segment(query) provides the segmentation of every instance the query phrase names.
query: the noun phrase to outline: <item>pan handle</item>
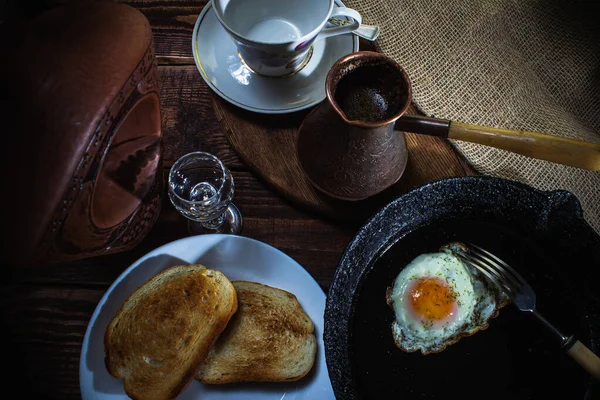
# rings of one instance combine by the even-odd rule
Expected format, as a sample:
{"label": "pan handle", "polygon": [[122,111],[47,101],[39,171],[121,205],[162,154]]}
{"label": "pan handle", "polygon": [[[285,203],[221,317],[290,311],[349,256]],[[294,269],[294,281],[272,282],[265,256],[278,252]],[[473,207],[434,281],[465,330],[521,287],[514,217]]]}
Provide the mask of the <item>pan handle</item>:
{"label": "pan handle", "polygon": [[509,151],[530,157],[590,170],[600,170],[600,144],[588,142],[546,134],[536,132],[495,128],[433,118],[410,115],[404,115],[396,121],[396,129],[404,131],[432,135],[481,144]]}

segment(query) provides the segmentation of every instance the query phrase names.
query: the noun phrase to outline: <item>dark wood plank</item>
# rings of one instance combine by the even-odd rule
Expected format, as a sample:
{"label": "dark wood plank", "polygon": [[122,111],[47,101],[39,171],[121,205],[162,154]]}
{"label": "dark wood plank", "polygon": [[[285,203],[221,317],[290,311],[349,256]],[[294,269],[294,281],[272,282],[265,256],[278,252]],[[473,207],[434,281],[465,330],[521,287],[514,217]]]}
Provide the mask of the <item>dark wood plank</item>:
{"label": "dark wood plank", "polygon": [[81,346],[90,317],[104,290],[92,290],[74,286],[48,287],[44,285],[15,285],[2,290],[3,304],[3,334],[6,360],[10,360],[10,367],[5,369],[5,381],[13,388],[19,391],[18,397],[24,397],[28,394],[38,394],[47,399],[80,399],[79,382],[79,363]]}
{"label": "dark wood plank", "polygon": [[155,52],[159,65],[194,65],[192,53],[192,32],[197,19],[203,8],[209,2],[206,0],[200,0],[195,2],[183,1],[148,1],[123,1],[142,12],[148,19],[152,28],[153,32],[155,47]]}
{"label": "dark wood plank", "polygon": [[195,66],[159,66],[161,106],[161,115],[163,134],[163,156],[165,165],[170,166],[181,156],[191,151],[204,151],[212,153],[223,160],[232,169],[245,167],[223,134],[218,121],[214,114],[211,99],[211,90],[204,81]]}
{"label": "dark wood plank", "polygon": [[[186,1],[178,0],[173,1],[165,0],[154,1],[150,0],[99,0],[97,1],[116,2],[127,4],[137,9],[145,15],[149,22],[153,32],[156,58],[159,65],[194,65],[191,43],[193,28],[200,13],[209,0]],[[32,18],[47,10],[60,6],[67,3],[87,1],[89,0],[41,0],[39,1],[8,1],[5,10],[7,16],[11,18]]]}

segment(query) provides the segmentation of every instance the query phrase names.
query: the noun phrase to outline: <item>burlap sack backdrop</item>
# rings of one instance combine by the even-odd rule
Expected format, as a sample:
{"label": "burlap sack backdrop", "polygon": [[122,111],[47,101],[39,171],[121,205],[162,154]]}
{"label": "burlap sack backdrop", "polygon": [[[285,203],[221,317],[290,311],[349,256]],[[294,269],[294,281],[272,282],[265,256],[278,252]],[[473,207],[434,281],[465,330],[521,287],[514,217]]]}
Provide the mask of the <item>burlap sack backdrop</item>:
{"label": "burlap sack backdrop", "polygon": [[[595,1],[470,0],[345,0],[346,6],[359,10],[365,24],[378,24],[382,29],[377,43],[380,51],[401,63],[410,77],[413,87],[413,99],[417,108],[425,114],[451,120],[496,127],[536,131],[600,143],[600,24],[596,21]],[[588,171],[534,159],[485,146],[459,141],[452,142],[479,173],[520,181],[542,190],[564,189],[575,194],[583,206],[585,218],[596,231],[600,233],[600,172]]]}

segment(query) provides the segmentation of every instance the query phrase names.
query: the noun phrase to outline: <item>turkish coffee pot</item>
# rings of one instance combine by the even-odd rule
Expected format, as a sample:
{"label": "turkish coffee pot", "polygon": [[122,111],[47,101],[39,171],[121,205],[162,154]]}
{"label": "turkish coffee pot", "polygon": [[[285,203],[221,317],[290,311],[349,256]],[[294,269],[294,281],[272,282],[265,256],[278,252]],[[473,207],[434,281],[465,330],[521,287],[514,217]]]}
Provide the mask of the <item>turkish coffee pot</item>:
{"label": "turkish coffee pot", "polygon": [[481,126],[435,118],[405,114],[412,99],[411,85],[407,74],[397,62],[381,53],[361,51],[343,57],[332,66],[326,78],[326,101],[310,113],[304,120],[299,130],[297,151],[302,168],[313,185],[330,196],[345,200],[361,200],[379,193],[399,180],[403,173],[407,163],[408,154],[403,132],[431,135],[481,144],[509,151],[530,157],[590,170],[600,170],[600,144],[592,143],[535,132]]}

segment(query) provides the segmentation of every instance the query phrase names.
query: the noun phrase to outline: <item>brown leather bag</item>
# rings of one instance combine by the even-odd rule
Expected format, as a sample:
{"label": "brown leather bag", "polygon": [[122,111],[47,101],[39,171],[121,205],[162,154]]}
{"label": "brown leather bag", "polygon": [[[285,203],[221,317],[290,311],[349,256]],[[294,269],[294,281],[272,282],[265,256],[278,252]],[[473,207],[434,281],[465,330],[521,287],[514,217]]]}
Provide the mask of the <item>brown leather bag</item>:
{"label": "brown leather bag", "polygon": [[5,142],[1,154],[6,178],[3,193],[4,253],[12,265],[47,264],[124,251],[133,248],[144,238],[156,220],[160,211],[163,180],[161,146],[162,137],[157,67],[155,63],[151,28],[145,16],[133,8],[122,4],[85,2],[56,7],[22,24],[4,24],[1,34],[4,56],[0,70],[1,108]]}

